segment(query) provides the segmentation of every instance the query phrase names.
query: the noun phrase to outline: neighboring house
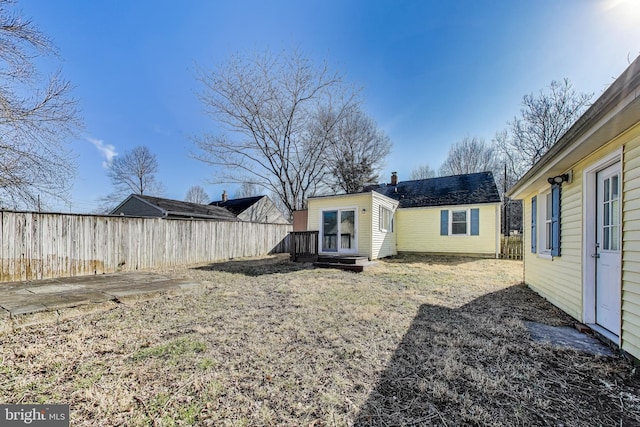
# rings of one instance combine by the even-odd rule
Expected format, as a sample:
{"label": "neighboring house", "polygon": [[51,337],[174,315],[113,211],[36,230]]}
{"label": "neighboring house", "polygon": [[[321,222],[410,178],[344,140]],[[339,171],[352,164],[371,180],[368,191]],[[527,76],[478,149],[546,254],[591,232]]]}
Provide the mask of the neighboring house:
{"label": "neighboring house", "polygon": [[222,195],[222,200],[212,202],[210,205],[225,208],[234,214],[239,220],[244,221],[268,223],[287,224],[291,223],[282,213],[268,196],[259,196],[233,199],[229,199],[225,190]]}
{"label": "neighboring house", "polygon": [[234,214],[224,208],[181,201],[141,195],[132,194],[113,210],[111,212],[112,215],[147,217],[175,218],[194,219],[206,219],[230,221],[236,221],[238,220]]}
{"label": "neighboring house", "polygon": [[530,287],[576,319],[588,325],[636,358],[640,358],[640,57],[633,62],[540,160],[508,191],[507,196],[524,200],[524,233],[525,240],[524,279]]}
{"label": "neighboring house", "polygon": [[491,172],[478,173],[419,180],[398,182],[396,173],[392,175],[391,183],[369,187],[362,193],[317,197],[308,199],[308,213],[307,230],[319,230],[319,254],[355,254],[374,259],[393,255],[399,252],[417,252],[437,254],[459,254],[477,256],[498,257],[500,249],[500,198]]}

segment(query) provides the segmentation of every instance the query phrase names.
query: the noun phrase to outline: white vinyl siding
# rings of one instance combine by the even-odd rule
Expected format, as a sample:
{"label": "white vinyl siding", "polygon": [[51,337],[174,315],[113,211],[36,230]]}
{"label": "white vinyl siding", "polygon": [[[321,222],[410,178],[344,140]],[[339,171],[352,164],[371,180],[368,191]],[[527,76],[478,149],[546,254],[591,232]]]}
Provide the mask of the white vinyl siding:
{"label": "white vinyl siding", "polygon": [[640,125],[638,125],[628,134],[629,138],[624,142],[625,148],[623,159],[622,192],[622,248],[623,252],[622,267],[622,326],[621,347],[640,360]]}
{"label": "white vinyl siding", "polygon": [[371,239],[371,251],[370,258],[373,259],[381,258],[397,254],[397,222],[395,217],[398,211],[398,202],[376,192],[372,192],[371,196],[373,224],[377,224],[380,226],[372,231]]}

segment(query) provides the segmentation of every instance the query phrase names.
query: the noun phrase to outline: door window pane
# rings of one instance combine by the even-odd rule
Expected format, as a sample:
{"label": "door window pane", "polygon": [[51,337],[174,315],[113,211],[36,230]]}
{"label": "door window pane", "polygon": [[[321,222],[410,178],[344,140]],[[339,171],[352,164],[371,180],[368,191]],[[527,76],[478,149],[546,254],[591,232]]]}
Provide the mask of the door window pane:
{"label": "door window pane", "polygon": [[612,226],[610,230],[611,236],[611,250],[616,250],[614,251],[620,250],[619,233],[619,227],[617,226]]}
{"label": "door window pane", "polygon": [[610,200],[610,178],[609,180],[608,178],[604,180],[603,188],[604,190],[604,201],[606,202]]}
{"label": "door window pane", "polygon": [[341,249],[350,249],[355,247],[355,211],[341,211],[340,214],[341,221],[340,223],[341,245]]}
{"label": "door window pane", "polygon": [[337,211],[324,211],[323,214],[323,232],[322,245],[323,251],[337,251],[337,238],[338,228],[337,215]]}

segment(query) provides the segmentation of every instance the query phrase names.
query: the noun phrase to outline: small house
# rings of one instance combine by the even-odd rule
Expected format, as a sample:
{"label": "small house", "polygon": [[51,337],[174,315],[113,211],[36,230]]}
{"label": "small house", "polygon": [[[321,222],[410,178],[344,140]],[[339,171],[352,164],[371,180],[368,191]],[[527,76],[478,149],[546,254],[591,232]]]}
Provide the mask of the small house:
{"label": "small house", "polygon": [[390,183],[368,187],[361,193],[315,197],[308,199],[307,230],[319,231],[319,255],[356,255],[365,256],[372,260],[405,252],[493,257],[498,257],[500,249],[500,197],[491,172],[469,174],[400,182],[396,173],[392,175]]}

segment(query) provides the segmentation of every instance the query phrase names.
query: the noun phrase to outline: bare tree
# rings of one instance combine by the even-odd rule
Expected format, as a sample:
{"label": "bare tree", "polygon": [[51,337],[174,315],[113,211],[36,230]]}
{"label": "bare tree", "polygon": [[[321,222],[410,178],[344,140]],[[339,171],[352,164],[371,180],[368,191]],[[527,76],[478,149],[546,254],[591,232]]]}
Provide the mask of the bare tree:
{"label": "bare tree", "polygon": [[30,20],[22,18],[9,10],[10,0],[0,0],[0,205],[15,207],[37,207],[41,195],[44,200],[66,200],[75,172],[75,165],[68,144],[68,139],[77,133],[81,125],[78,115],[76,101],[70,97],[71,85],[61,77],[60,71],[43,80],[36,70],[35,62],[39,55],[56,55],[56,51],[48,38],[42,34]]}
{"label": "bare tree", "polygon": [[441,176],[465,174],[478,172],[491,171],[493,172],[499,170],[499,163],[496,151],[493,146],[486,144],[483,138],[466,136],[460,141],[451,146],[447,158],[442,165],[439,172]]}
{"label": "bare tree", "polygon": [[575,122],[588,106],[593,94],[575,92],[570,80],[565,78],[561,81],[552,81],[545,92],[541,90],[537,97],[533,94],[525,95],[522,102],[523,107],[519,116],[508,122],[507,129],[496,134],[496,142],[507,164],[512,183],[521,176],[549,150]]}
{"label": "bare tree", "polygon": [[156,156],[146,146],[139,146],[121,155],[115,157],[110,165],[107,174],[114,188],[113,192],[101,199],[101,205],[100,210],[110,212],[111,208],[121,201],[127,196],[131,194],[160,196],[164,193],[164,186],[155,178],[158,168]]}
{"label": "bare tree", "polygon": [[236,191],[234,194],[234,198],[241,198],[252,197],[260,195],[260,190],[258,186],[252,182],[248,181],[244,181]]}
{"label": "bare tree", "polygon": [[208,204],[211,200],[206,192],[203,187],[197,185],[189,188],[187,192],[185,197],[185,201],[193,203],[204,204]]}
{"label": "bare tree", "polygon": [[[316,67],[297,50],[289,54],[257,54],[251,57],[240,55],[233,56],[227,63],[211,72],[200,71],[198,77],[204,88],[200,98],[206,110],[220,127],[220,132],[196,138],[197,152],[194,157],[213,166],[223,166],[223,172],[213,183],[243,183],[248,175],[256,185],[275,194],[289,212],[303,208],[306,198],[314,194],[326,173],[322,154],[330,142],[329,133],[354,101],[354,92],[347,89],[338,74],[330,72],[326,65]],[[331,117],[319,115],[320,108],[335,112]],[[319,123],[323,118],[329,122]]]}
{"label": "bare tree", "polygon": [[432,178],[436,177],[436,171],[427,164],[416,167],[411,171],[410,178],[411,180],[415,180]]}
{"label": "bare tree", "polygon": [[[339,121],[332,120],[323,121],[334,128],[328,129],[327,133],[330,137],[330,141],[324,152],[326,169],[325,182],[333,191],[342,191],[346,193],[353,193],[361,191],[366,185],[378,182],[380,169],[384,166],[384,162],[391,150],[390,138],[378,127],[376,122],[362,111],[358,105],[353,105]],[[331,116],[336,114],[332,112],[324,112]]]}

